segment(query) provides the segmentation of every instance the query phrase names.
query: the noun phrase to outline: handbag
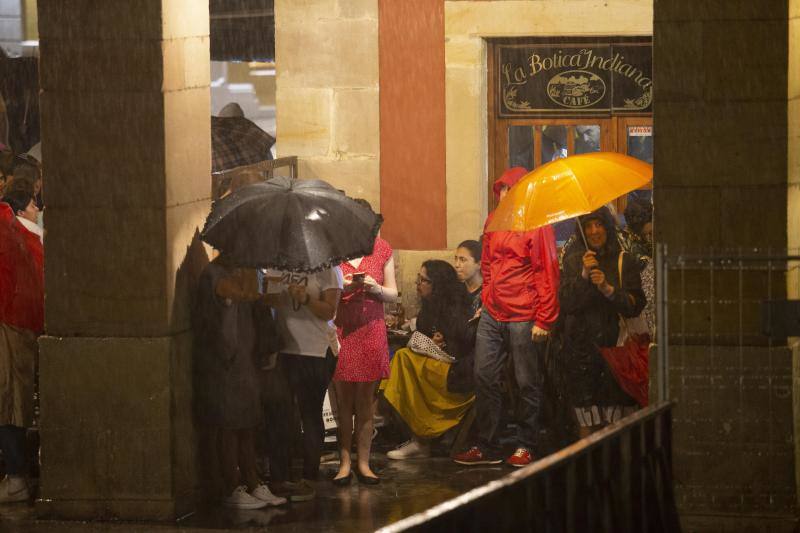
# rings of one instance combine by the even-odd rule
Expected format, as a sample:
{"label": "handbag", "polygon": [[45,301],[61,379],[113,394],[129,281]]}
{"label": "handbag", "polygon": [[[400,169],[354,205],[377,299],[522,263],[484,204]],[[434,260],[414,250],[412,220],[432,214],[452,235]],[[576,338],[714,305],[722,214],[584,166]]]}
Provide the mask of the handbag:
{"label": "handbag", "polygon": [[[650,337],[645,318],[642,313],[635,317],[626,319],[619,315],[619,332],[616,347],[600,348],[601,353],[612,371],[617,382],[624,391],[637,401],[640,406],[644,407],[648,405],[649,389],[649,353]],[[623,253],[620,253],[618,262],[620,285],[622,287],[622,269]]]}
{"label": "handbag", "polygon": [[411,336],[407,344],[408,348],[415,353],[422,355],[447,363],[452,363],[456,360],[436,345],[431,338],[418,331],[414,331]]}
{"label": "handbag", "polygon": [[367,296],[363,288],[359,288],[354,291],[343,294],[340,300],[334,320],[334,324],[338,327],[342,329],[342,335],[346,336],[366,324],[365,320],[366,310],[366,300]]}

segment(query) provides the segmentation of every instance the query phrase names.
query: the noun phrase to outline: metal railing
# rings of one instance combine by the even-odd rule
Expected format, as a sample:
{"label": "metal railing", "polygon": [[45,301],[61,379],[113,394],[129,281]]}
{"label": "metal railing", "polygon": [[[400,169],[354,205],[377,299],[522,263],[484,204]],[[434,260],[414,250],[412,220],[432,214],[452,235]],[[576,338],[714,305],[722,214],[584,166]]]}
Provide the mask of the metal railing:
{"label": "metal railing", "polygon": [[[286,176],[294,179],[298,177],[298,156],[289,156],[270,160],[267,160],[252,164],[238,167],[212,174],[212,198],[217,199],[226,191],[228,191],[234,178],[238,176],[255,174],[262,179],[267,180],[277,176]],[[286,169],[286,172],[280,172],[280,169]]]}
{"label": "metal railing", "polygon": [[[674,432],[673,445],[676,502],[682,516],[793,516],[796,511],[795,448],[794,364],[800,335],[800,256],[798,250],[741,248],[668,249],[660,244],[656,254],[657,315],[657,355],[650,368],[653,387],[659,400],[669,398],[678,402],[673,414]],[[759,490],[752,491],[753,480],[759,480]]]}
{"label": "metal railing", "polygon": [[680,528],[672,488],[671,423],[672,403],[665,402],[646,408],[529,466],[427,510],[380,529],[381,533],[412,531],[446,532],[525,531],[561,533],[607,532],[612,533],[676,533]]}
{"label": "metal railing", "polygon": [[282,168],[287,168],[289,173],[289,177],[296,178],[298,173],[298,156],[289,156],[270,160],[266,160],[249,165],[242,166],[231,169],[215,174],[217,176],[224,177],[246,172],[254,172],[261,173],[264,179],[269,179],[275,176],[275,170]]}

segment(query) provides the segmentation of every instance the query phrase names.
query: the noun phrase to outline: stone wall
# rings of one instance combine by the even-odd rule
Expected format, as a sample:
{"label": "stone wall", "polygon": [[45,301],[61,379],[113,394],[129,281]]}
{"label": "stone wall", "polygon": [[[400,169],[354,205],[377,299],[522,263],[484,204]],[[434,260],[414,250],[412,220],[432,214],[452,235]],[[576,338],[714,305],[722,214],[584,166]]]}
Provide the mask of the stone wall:
{"label": "stone wall", "polygon": [[39,37],[38,32],[38,23],[37,0],[24,0],[24,7],[23,11],[24,23],[24,34],[26,40],[38,40]]}
{"label": "stone wall", "polygon": [[299,174],[301,178],[321,178],[346,191],[348,195],[364,198],[377,208],[380,204],[379,156],[378,67],[378,0],[275,0],[277,88],[277,156],[299,155]]}

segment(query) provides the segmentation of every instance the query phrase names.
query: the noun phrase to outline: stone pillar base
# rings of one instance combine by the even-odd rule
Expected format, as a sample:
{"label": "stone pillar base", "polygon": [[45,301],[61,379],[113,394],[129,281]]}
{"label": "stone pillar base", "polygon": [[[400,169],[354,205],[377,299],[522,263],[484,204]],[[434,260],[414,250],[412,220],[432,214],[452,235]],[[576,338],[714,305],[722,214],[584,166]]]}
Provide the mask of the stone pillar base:
{"label": "stone pillar base", "polygon": [[191,512],[196,501],[195,470],[195,443],[191,403],[191,332],[186,332],[169,337],[145,338],[62,338],[46,336],[40,339],[41,443],[40,514],[49,518],[88,519],[172,520]]}

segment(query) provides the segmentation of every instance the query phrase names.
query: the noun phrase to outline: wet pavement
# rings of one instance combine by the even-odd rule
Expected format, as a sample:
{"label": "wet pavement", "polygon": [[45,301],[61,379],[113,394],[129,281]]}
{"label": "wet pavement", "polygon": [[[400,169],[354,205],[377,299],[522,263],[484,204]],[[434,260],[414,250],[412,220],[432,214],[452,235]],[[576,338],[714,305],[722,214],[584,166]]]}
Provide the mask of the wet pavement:
{"label": "wet pavement", "polygon": [[285,532],[371,531],[433,506],[509,473],[509,467],[501,466],[464,467],[456,464],[446,457],[400,461],[389,461],[383,453],[376,453],[372,464],[383,480],[378,486],[359,485],[355,477],[351,486],[343,488],[334,487],[328,480],[336,473],[337,462],[323,464],[317,488],[317,496],[314,500],[266,510],[235,511],[216,506],[202,509],[176,524],[92,522],[88,523],[36,520],[35,509],[32,505],[0,505],[0,531],[11,533],[63,532],[68,533],[111,531],[127,532],[186,533],[192,531],[202,532],[226,530]]}

